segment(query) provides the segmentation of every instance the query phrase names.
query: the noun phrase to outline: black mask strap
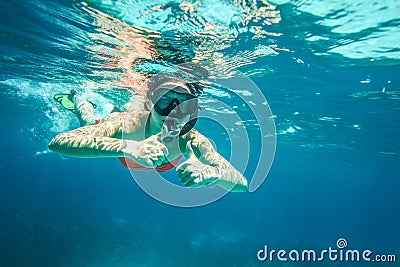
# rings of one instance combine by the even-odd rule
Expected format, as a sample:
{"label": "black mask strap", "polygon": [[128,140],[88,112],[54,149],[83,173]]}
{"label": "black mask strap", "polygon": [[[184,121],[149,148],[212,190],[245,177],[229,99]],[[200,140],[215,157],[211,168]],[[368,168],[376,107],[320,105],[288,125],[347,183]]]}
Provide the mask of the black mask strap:
{"label": "black mask strap", "polygon": [[196,112],[190,115],[189,120],[182,128],[181,132],[180,132],[179,136],[181,136],[187,133],[193,128],[194,128],[195,124],[196,124],[198,115],[198,111],[196,111]]}

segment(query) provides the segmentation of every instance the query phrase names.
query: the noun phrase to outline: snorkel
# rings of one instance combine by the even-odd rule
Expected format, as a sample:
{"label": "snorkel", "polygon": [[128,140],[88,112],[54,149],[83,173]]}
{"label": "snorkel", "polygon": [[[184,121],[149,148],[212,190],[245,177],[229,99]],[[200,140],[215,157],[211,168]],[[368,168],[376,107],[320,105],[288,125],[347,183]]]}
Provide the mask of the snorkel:
{"label": "snorkel", "polygon": [[163,125],[162,128],[161,138],[163,142],[168,143],[172,141],[180,136],[181,128],[182,127],[179,127],[175,120],[171,119],[166,119],[168,120],[165,120]]}
{"label": "snorkel", "polygon": [[[188,114],[184,114],[179,107],[174,105],[173,108],[170,104],[168,107],[172,109],[169,113],[167,118],[164,121],[162,129],[161,137],[164,142],[167,143],[172,141],[180,136],[184,135],[192,129],[196,123],[197,119],[198,111],[198,103],[197,99],[191,99],[186,101],[188,105],[189,104],[193,105],[193,110]],[[188,121],[179,124],[178,120],[186,117],[189,116]],[[175,102],[174,99],[171,102],[171,104]]]}

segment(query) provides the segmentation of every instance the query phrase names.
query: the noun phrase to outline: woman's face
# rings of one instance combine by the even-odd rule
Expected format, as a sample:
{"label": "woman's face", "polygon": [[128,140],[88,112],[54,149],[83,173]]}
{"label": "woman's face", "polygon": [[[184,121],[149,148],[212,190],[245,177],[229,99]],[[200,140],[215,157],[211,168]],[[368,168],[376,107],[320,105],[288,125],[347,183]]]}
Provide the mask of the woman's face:
{"label": "woman's face", "polygon": [[183,125],[188,121],[188,117],[192,114],[197,111],[198,105],[197,99],[192,95],[184,93],[180,93],[173,91],[161,88],[156,90],[153,95],[153,101],[155,101],[151,114],[152,123],[156,124],[159,131],[162,127],[162,126],[166,120],[173,121],[178,125]]}

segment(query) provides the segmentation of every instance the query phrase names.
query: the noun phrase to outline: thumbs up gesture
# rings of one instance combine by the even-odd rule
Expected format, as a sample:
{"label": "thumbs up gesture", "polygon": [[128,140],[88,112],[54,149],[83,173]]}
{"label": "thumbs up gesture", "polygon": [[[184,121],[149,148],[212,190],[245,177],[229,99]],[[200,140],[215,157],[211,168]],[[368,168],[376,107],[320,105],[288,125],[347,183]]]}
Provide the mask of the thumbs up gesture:
{"label": "thumbs up gesture", "polygon": [[154,168],[162,164],[168,154],[168,150],[166,146],[161,142],[161,134],[157,134],[150,137],[142,141],[138,141],[128,140],[126,148],[124,151],[126,155],[130,157],[138,163],[145,167],[150,168]]}
{"label": "thumbs up gesture", "polygon": [[180,180],[185,186],[192,187],[200,186],[205,185],[212,183],[220,178],[220,170],[216,167],[204,164],[197,158],[193,149],[190,140],[186,146],[188,155],[188,159],[179,165],[178,165],[176,169]]}

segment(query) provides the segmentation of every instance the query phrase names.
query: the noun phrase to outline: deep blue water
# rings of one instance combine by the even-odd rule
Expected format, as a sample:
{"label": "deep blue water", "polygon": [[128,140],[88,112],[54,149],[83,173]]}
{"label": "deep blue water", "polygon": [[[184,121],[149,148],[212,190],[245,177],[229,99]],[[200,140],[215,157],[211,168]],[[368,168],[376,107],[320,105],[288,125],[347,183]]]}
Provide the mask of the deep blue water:
{"label": "deep blue water", "polygon": [[[275,250],[336,248],[338,238],[346,238],[349,249],[370,250],[377,254],[395,254],[400,261],[399,243],[400,201],[399,195],[400,129],[399,4],[394,1],[371,4],[355,1],[344,3],[332,1],[323,5],[318,1],[275,1],[282,20],[261,28],[274,34],[255,38],[249,28],[229,25],[229,21],[241,12],[228,1],[203,1],[203,6],[196,6],[197,14],[222,27],[221,32],[230,31],[230,41],[223,47],[207,33],[195,39],[193,33],[199,31],[199,24],[185,23],[178,4],[172,2],[162,11],[139,13],[161,3],[154,1],[88,1],[89,13],[80,3],[73,1],[1,1],[0,6],[0,96],[2,120],[0,134],[2,153],[0,165],[0,266],[285,266],[309,266],[317,263],[286,262],[258,262],[256,253],[266,245]],[[67,159],[53,153],[47,153],[47,143],[58,133],[78,127],[76,117],[64,110],[60,110],[52,98],[53,94],[83,87],[96,90],[119,106],[130,96],[113,82],[123,70],[103,67],[109,57],[101,53],[118,42],[112,30],[107,29],[93,10],[99,10],[130,25],[140,27],[140,35],[147,36],[145,29],[162,33],[155,43],[165,50],[162,61],[173,64],[190,61],[201,47],[227,61],[244,62],[251,57],[242,55],[256,51],[260,44],[270,49],[265,56],[256,55],[250,64],[237,68],[255,82],[264,94],[275,117],[277,135],[276,154],[270,173],[260,189],[252,193],[231,193],[216,202],[197,208],[179,208],[163,204],[144,193],[115,159]],[[206,121],[200,121],[197,128],[212,139],[222,155],[227,156],[231,152],[224,144],[226,137],[210,129]],[[393,263],[349,263],[324,261],[322,266],[397,266]],[[246,174],[250,175],[255,167],[259,151],[254,147]],[[204,95],[204,101],[216,95],[211,89]],[[256,127],[248,127],[250,138],[255,134]],[[180,26],[176,26],[177,17],[182,19]],[[174,179],[173,171],[167,177]],[[257,21],[248,24],[258,26]],[[173,39],[178,34],[183,38]]]}

